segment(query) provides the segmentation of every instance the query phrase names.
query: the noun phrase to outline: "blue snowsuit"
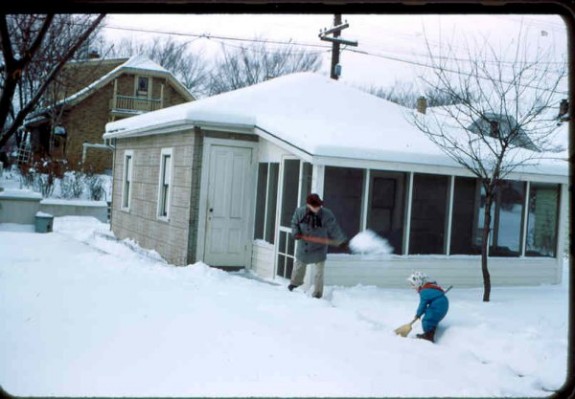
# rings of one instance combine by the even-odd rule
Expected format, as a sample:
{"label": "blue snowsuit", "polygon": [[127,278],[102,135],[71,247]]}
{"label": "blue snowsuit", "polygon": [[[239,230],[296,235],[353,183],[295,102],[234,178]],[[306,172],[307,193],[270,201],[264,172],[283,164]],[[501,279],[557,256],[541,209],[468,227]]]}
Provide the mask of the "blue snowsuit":
{"label": "blue snowsuit", "polygon": [[449,306],[449,302],[445,294],[443,289],[434,283],[426,283],[418,289],[420,297],[420,302],[416,313],[416,317],[420,317],[425,314],[424,318],[422,320],[422,327],[424,332],[428,332],[436,328],[439,322],[444,318],[448,311]]}

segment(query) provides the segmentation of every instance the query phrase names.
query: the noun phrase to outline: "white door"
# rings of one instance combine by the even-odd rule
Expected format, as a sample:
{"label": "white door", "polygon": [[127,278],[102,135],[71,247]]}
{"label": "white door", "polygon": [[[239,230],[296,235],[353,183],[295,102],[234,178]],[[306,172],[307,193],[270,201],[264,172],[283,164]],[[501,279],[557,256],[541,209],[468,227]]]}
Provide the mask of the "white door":
{"label": "white door", "polygon": [[246,266],[251,241],[249,235],[250,213],[253,191],[252,185],[253,183],[252,148],[221,145],[209,145],[209,163],[206,211],[206,222],[204,246],[204,262],[212,266]]}

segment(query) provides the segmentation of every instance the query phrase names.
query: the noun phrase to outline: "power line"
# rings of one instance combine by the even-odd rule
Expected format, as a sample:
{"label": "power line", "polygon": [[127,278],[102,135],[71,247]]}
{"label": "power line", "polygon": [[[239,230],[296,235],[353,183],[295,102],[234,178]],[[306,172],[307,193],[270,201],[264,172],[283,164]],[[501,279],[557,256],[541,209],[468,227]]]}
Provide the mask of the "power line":
{"label": "power line", "polygon": [[[400,58],[371,53],[362,50],[348,49],[348,51],[364,55],[368,55],[374,57],[386,59],[394,61],[406,63],[421,67],[433,69],[437,69],[437,66],[435,66],[415,61],[402,59]],[[539,90],[549,92],[560,94],[567,94],[567,91],[558,91],[539,87],[526,84],[521,84],[520,87],[530,88]],[[470,77],[475,75],[471,73],[463,73],[463,72],[446,68],[442,68],[442,70],[448,72]],[[488,77],[482,76],[478,76],[478,78],[486,80],[492,80]],[[502,80],[501,83],[507,83],[511,84],[513,82],[507,82]]]}
{"label": "power line", "polygon": [[330,48],[331,47],[319,44],[302,43],[291,41],[278,41],[263,39],[259,39],[255,38],[249,39],[237,37],[214,35],[206,33],[202,34],[185,33],[177,32],[171,32],[152,30],[137,28],[128,28],[109,26],[105,26],[104,29],[110,29],[127,31],[156,34],[164,34],[174,36],[193,37],[197,38],[214,39],[232,41],[249,42],[253,42],[267,44],[290,45],[295,45],[309,47],[314,47],[324,49]]}
{"label": "power line", "polygon": [[[213,39],[221,44],[225,44],[221,41],[227,41],[246,42],[268,44],[297,46],[318,48],[327,51],[332,47],[319,44],[296,42],[291,40],[287,41],[260,39],[254,38],[250,39],[237,37],[206,34],[208,33],[201,34],[159,31],[151,29],[135,28],[129,28],[114,26],[104,26],[103,29],[111,29],[125,31],[155,34],[162,34],[174,36],[191,37],[199,39],[204,38],[209,40]],[[346,46],[342,49],[353,53],[400,62],[431,69],[436,69],[435,66],[421,62],[406,59],[392,56],[375,53],[363,50],[351,49]],[[529,85],[522,85],[526,87],[546,91],[562,94],[567,94],[567,91],[556,91]],[[461,58],[438,56],[439,59],[472,62],[474,60]],[[446,71],[459,74],[463,73],[459,71],[445,69]],[[512,64],[514,62],[505,61],[500,62]],[[551,62],[541,62],[541,64],[551,64]],[[483,79],[488,79],[485,77],[479,77]],[[469,77],[473,74],[467,74]],[[499,62],[497,61],[488,61],[491,62]]]}
{"label": "power line", "polygon": [[[113,29],[117,30],[156,34],[162,34],[175,36],[192,37],[200,39],[203,38],[210,40],[211,39],[217,39],[227,41],[252,42],[256,43],[282,45],[294,45],[298,46],[319,48],[323,50],[328,50],[332,47],[324,45],[310,43],[296,42],[291,40],[287,41],[260,39],[254,38],[250,39],[238,37],[215,35],[206,33],[200,34],[162,31],[138,28],[130,28],[111,26],[105,26],[104,29]],[[467,62],[471,62],[474,60],[456,57],[436,56],[436,58],[441,59]],[[364,50],[356,50],[352,52],[361,53],[365,55],[383,58],[384,56],[377,54],[368,52]],[[488,60],[486,62],[514,64],[514,61],[496,60]],[[565,63],[559,62],[545,61],[547,62],[538,61],[539,64],[555,64],[560,65]],[[412,54],[422,56],[428,56],[420,54],[413,52]],[[405,62],[409,62],[407,59]]]}

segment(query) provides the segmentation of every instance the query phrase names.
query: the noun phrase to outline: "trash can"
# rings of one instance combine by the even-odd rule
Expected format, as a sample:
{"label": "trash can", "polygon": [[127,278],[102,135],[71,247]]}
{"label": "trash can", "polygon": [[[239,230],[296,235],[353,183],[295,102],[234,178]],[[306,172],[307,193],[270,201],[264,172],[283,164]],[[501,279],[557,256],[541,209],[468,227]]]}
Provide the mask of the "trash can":
{"label": "trash can", "polygon": [[41,212],[37,212],[35,216],[35,232],[40,233],[48,233],[53,231],[53,215],[46,213]]}

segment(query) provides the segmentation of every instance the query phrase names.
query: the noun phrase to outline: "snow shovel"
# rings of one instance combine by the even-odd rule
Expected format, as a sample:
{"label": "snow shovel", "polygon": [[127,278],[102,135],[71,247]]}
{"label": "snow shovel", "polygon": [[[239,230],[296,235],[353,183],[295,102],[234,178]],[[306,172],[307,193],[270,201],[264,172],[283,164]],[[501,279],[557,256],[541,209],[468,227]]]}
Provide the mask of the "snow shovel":
{"label": "snow shovel", "polygon": [[[387,240],[380,237],[374,232],[370,230],[366,230],[359,233],[348,242],[350,252],[358,254],[370,254],[374,255],[383,254],[387,255],[393,253],[393,249],[390,245]],[[305,235],[301,235],[300,238],[305,241],[333,246],[337,246],[341,245],[341,242],[327,238]]]}
{"label": "snow shovel", "polygon": [[412,328],[412,326],[418,319],[419,318],[415,318],[409,323],[401,326],[394,330],[395,333],[403,337],[407,337],[407,335],[411,332]]}
{"label": "snow shovel", "polygon": [[338,241],[332,240],[328,238],[312,236],[305,235],[301,235],[299,238],[303,239],[302,240],[314,243],[323,244],[334,246],[337,246],[341,244]]}

